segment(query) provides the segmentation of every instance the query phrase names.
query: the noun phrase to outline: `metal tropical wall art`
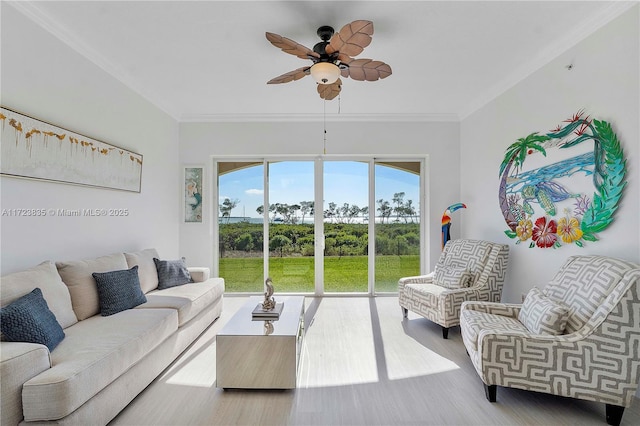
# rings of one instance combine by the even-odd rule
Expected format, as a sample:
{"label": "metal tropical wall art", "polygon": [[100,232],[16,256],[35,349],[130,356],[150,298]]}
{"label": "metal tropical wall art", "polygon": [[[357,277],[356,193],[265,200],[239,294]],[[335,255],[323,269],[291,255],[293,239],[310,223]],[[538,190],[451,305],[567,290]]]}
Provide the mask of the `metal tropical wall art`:
{"label": "metal tropical wall art", "polygon": [[[612,222],[625,186],[626,162],[620,143],[608,122],[591,119],[581,110],[546,134],[532,133],[518,140],[507,148],[500,169],[499,201],[501,210],[508,228],[505,233],[508,237],[516,240],[516,244],[527,243],[530,248],[557,248],[567,244],[574,244],[581,247],[587,242],[598,241],[598,234],[607,228]],[[547,155],[552,150],[557,161],[550,164]]]}

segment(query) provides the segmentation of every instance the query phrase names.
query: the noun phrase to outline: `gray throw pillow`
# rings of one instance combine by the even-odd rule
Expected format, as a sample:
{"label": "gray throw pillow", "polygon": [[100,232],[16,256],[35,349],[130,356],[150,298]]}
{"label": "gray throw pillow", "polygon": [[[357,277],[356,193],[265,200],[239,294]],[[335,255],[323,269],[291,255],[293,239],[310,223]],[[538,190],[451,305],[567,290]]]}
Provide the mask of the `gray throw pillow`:
{"label": "gray throw pillow", "polygon": [[155,258],[153,259],[156,265],[158,276],[158,289],[160,290],[182,285],[193,282],[193,281],[187,268],[184,257],[180,258],[182,259],[167,261]]}
{"label": "gray throw pillow", "polygon": [[457,289],[469,287],[472,280],[472,275],[465,267],[447,266],[438,266],[434,272],[433,283],[450,289]]}
{"label": "gray throw pillow", "polygon": [[138,274],[138,267],[137,265],[129,269],[98,273],[96,272],[92,273],[97,285],[100,312],[102,316],[109,316],[135,307],[146,302],[147,300],[141,289]]}
{"label": "gray throw pillow", "polygon": [[537,287],[533,287],[528,293],[524,301],[518,316],[519,321],[531,332],[537,334],[542,334],[559,335],[563,334],[566,326],[569,314],[569,310],[567,306],[560,302],[552,300],[545,295]]}
{"label": "gray throw pillow", "polygon": [[51,352],[65,337],[64,331],[49,308],[40,288],[35,288],[29,293],[19,298],[0,310],[0,326],[6,341],[37,343],[46,345]]}

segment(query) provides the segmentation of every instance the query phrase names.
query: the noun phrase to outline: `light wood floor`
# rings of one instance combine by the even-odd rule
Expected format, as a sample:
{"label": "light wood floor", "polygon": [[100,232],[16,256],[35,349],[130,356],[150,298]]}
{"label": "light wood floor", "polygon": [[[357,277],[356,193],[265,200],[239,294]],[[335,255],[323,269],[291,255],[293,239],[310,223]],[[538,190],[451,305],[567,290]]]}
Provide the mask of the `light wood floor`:
{"label": "light wood floor", "polygon": [[[403,321],[396,297],[306,298],[306,331],[297,389],[284,391],[224,390],[216,388],[215,334],[247,299],[243,297],[225,297],[223,315],[179,358],[123,411],[110,424],[116,425],[606,425],[604,404],[600,404],[505,388],[498,388],[497,403],[486,401],[482,384],[465,352],[458,327],[451,329],[448,340],[442,340],[440,327],[412,313]],[[636,399],[632,407],[625,409],[622,425],[640,425],[640,400]]]}

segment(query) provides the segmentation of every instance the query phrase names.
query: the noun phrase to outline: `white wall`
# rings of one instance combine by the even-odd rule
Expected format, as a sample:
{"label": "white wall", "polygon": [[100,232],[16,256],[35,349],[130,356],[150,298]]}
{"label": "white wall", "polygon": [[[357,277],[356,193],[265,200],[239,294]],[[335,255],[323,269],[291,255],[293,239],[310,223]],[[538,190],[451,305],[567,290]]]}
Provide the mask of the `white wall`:
{"label": "white wall", "polygon": [[34,218],[1,216],[1,274],[5,274],[33,266],[44,260],[66,260],[87,258],[121,251],[156,247],[163,258],[174,258],[178,253],[178,240],[180,171],[176,160],[178,156],[177,122],[5,3],[2,7],[1,86],[1,101],[3,106],[91,137],[143,154],[142,193],[134,193],[4,177],[0,179],[1,209],[40,208],[80,209],[85,208],[127,208],[130,213],[128,217],[54,217]]}
{"label": "white wall", "polygon": [[[511,244],[510,266],[502,300],[519,303],[522,294],[534,286],[544,286],[568,256],[576,254],[604,254],[640,262],[640,163],[639,48],[639,6],[628,11],[546,65],[478,111],[463,120],[461,124],[461,200],[473,206],[462,220],[462,234],[469,237],[483,238]],[[558,249],[528,248],[528,244],[517,245],[502,232],[507,229],[498,204],[499,168],[507,147],[517,139],[535,131],[545,133],[582,108],[592,117],[610,122],[620,141],[627,159],[627,186],[613,223],[599,235],[600,241],[588,243],[582,248],[572,245],[564,245]],[[574,65],[570,71],[565,68],[568,64]]]}
{"label": "white wall", "polygon": [[[459,124],[454,122],[353,122],[334,121],[327,123],[327,155],[368,155],[383,156],[388,155],[429,156],[429,178],[427,184],[430,193],[429,208],[429,240],[431,265],[434,265],[440,253],[441,217],[445,207],[459,201]],[[315,122],[227,123],[184,123],[180,125],[180,159],[183,164],[196,163],[206,164],[212,178],[210,157],[236,155],[240,156],[293,155],[317,156],[323,152],[323,122]],[[211,233],[210,210],[203,224],[183,224],[180,228],[180,252],[194,263],[212,266],[213,259]],[[455,223],[452,229],[454,238],[459,233]]]}

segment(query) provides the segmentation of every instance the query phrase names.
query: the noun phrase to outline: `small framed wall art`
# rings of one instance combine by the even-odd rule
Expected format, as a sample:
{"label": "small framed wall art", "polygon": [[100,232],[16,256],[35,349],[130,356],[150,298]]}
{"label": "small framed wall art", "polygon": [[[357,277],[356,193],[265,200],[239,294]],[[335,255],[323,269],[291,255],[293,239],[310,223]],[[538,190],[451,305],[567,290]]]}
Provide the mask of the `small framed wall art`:
{"label": "small framed wall art", "polygon": [[183,184],[184,190],[183,204],[184,220],[185,223],[203,223],[203,210],[204,178],[205,170],[203,165],[188,165],[184,167],[184,180]]}
{"label": "small framed wall art", "polygon": [[12,177],[34,179],[63,183],[136,192],[141,192],[143,156],[139,154],[86,136],[0,106],[1,146],[1,156],[0,175]]}

